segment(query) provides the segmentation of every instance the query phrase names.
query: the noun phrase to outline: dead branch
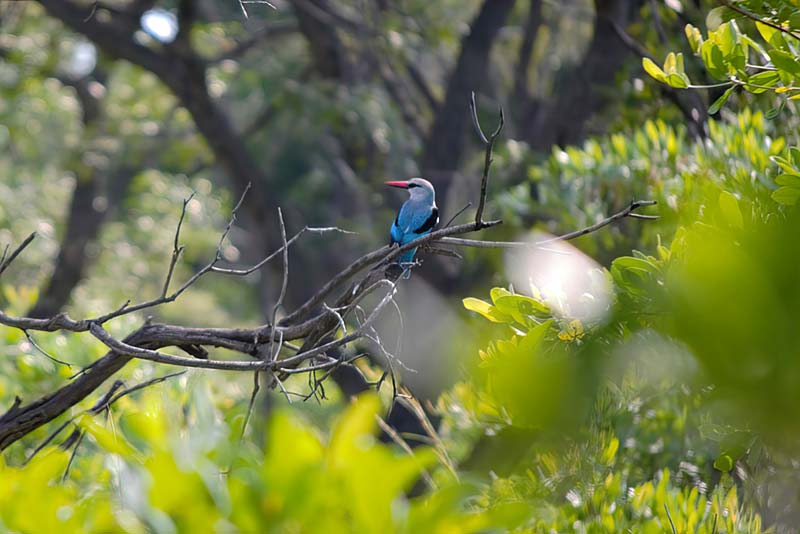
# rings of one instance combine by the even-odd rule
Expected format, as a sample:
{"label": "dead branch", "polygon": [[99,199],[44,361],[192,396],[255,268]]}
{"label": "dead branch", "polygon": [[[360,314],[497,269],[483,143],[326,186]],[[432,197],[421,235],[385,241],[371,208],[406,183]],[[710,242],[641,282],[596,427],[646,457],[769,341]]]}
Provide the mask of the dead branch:
{"label": "dead branch", "polygon": [[475,240],[459,238],[445,237],[439,240],[439,243],[460,246],[479,248],[537,248],[554,242],[572,240],[586,235],[627,217],[648,220],[656,220],[659,216],[644,215],[634,212],[641,207],[657,205],[657,201],[641,200],[631,202],[626,208],[587,227],[552,238],[534,242],[496,241]]}
{"label": "dead branch", "polygon": [[480,197],[475,219],[475,225],[480,227],[483,223],[482,218],[485,204],[490,167],[492,162],[492,156],[494,144],[502,130],[504,125],[504,115],[503,108],[500,106],[499,115],[499,122],[497,127],[493,133],[487,138],[482,129],[478,118],[475,100],[475,93],[471,91],[470,109],[473,125],[480,139],[485,147],[485,157],[480,192]]}

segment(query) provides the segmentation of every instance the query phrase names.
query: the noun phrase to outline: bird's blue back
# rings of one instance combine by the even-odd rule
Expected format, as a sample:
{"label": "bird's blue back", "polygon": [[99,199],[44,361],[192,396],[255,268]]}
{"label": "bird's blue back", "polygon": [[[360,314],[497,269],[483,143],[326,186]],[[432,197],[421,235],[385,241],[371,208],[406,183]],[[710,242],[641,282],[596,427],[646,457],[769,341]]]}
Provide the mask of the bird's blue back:
{"label": "bird's blue back", "polygon": [[[408,199],[403,205],[391,228],[390,233],[393,242],[403,245],[431,232],[432,228],[429,228],[419,233],[414,231],[420,229],[431,216],[433,208],[428,202],[417,202],[412,199]],[[400,258],[399,262],[411,262],[417,249],[413,249],[404,253]]]}

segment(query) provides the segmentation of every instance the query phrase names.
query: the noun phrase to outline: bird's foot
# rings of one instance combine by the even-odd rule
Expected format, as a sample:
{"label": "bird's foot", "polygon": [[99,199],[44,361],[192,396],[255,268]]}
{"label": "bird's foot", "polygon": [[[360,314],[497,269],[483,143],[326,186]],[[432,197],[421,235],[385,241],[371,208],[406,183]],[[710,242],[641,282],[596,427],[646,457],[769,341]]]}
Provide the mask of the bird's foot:
{"label": "bird's foot", "polygon": [[400,262],[398,263],[403,270],[402,277],[404,279],[410,278],[411,274],[411,270],[421,264],[418,260],[413,260],[409,262]]}

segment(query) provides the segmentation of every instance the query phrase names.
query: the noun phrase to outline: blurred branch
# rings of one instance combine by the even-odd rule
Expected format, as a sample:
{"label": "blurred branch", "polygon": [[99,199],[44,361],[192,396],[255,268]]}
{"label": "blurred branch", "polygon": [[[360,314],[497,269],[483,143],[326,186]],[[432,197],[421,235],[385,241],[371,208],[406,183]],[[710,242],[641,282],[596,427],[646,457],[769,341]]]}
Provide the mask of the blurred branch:
{"label": "blurred branch", "polygon": [[617,74],[624,66],[629,54],[627,46],[621,42],[613,26],[618,25],[624,28],[640,18],[640,12],[645,0],[594,0],[594,32],[582,58],[569,68],[563,68],[556,73],[551,97],[537,105],[532,114],[520,127],[522,136],[533,150],[547,152],[555,145],[580,144],[585,134],[585,129],[590,118],[610,103],[616,84]]}
{"label": "blurred branch", "polygon": [[[59,245],[59,249],[51,275],[43,285],[35,304],[27,314],[32,317],[47,317],[55,315],[68,303],[73,291],[84,276],[89,261],[87,250],[97,239],[104,224],[122,201],[136,172],[124,162],[119,162],[118,154],[101,152],[102,158],[88,157],[84,148],[73,152],[70,158],[75,176],[75,183],[65,224],[66,228]],[[102,70],[96,68],[93,73],[79,79],[59,76],[61,83],[74,89],[82,111],[84,137],[80,147],[91,146],[104,135],[104,96],[106,91],[100,82],[105,76]],[[96,159],[107,160],[105,164],[92,163]]]}
{"label": "blurred branch", "polygon": [[466,144],[467,123],[470,119],[464,113],[464,107],[469,100],[470,92],[476,89],[482,89],[487,85],[491,48],[514,5],[515,0],[484,0],[461,41],[458,58],[449,76],[442,104],[438,108],[424,145],[424,152],[421,159],[420,168],[424,176],[432,176],[438,179],[437,187],[446,190],[454,171],[460,167]]}
{"label": "blurred branch", "polygon": [[738,5],[735,3],[728,0],[717,0],[718,3],[734,11],[755,22],[763,24],[788,35],[796,39],[800,40],[800,35],[794,32],[790,29],[769,20],[763,18],[743,7]]}
{"label": "blurred branch", "polygon": [[528,100],[528,78],[531,60],[535,43],[542,23],[542,0],[530,0],[530,4],[528,10],[528,15],[524,26],[522,43],[520,49],[516,66],[514,70],[515,74],[512,93],[514,101],[524,105]]}
{"label": "blurred branch", "polygon": [[239,0],[239,4],[245,18],[249,18],[249,15],[245,7],[246,4],[260,4],[265,5],[273,9],[277,9],[274,4],[266,0]]}
{"label": "blurred branch", "polygon": [[[36,455],[55,439],[60,433],[77,419],[86,414],[97,415],[109,409],[115,403],[122,398],[133,393],[163,382],[171,378],[184,375],[187,371],[179,371],[142,382],[117,393],[120,388],[124,387],[124,382],[121,380],[116,380],[105,394],[104,393],[92,407],[73,416],[58,427],[41,443],[34,450],[25,460],[26,465]],[[72,435],[65,440],[61,447],[67,448],[66,443],[76,440]],[[81,432],[77,428],[75,432]]]}
{"label": "blurred branch", "polygon": [[354,68],[348,57],[343,43],[336,31],[339,26],[358,26],[358,23],[354,23],[339,14],[330,6],[328,0],[292,0],[291,4],[301,32],[308,43],[315,70],[324,78],[346,80],[352,75]]}
{"label": "blurred branch", "polygon": [[403,63],[409,74],[409,78],[422,96],[432,111],[436,112],[440,104],[434,95],[433,92],[425,78],[424,73],[419,69],[415,63],[405,58],[404,59]]}
{"label": "blurred branch", "polygon": [[[153,73],[170,89],[192,116],[197,128],[232,182],[234,195],[239,196],[252,185],[255,201],[246,205],[248,226],[252,227],[253,247],[257,253],[266,252],[277,240],[274,229],[266,220],[265,213],[277,207],[273,195],[268,194],[269,181],[258,163],[248,151],[246,139],[238,133],[229,115],[210,94],[206,83],[208,63],[193,50],[188,38],[175,45],[152,49],[138,43],[135,36],[139,28],[139,20],[108,11],[108,16],[100,17],[96,15],[84,21],[89,10],[72,0],[38,0],[48,13],[76,32],[84,35],[109,55],[129,61]],[[193,15],[190,0],[184,0],[184,32]]]}
{"label": "blurred branch", "polygon": [[[665,84],[658,83],[657,86],[662,95],[675,104],[683,115],[694,138],[699,139],[705,139],[705,120],[707,117],[705,107],[697,94],[691,91],[683,93],[688,95],[688,98],[694,101],[692,104],[687,103],[676,90]],[[655,59],[644,46],[633,38],[624,28],[614,21],[612,21],[612,26],[617,35],[624,45],[635,55],[655,61]]]}
{"label": "blurred branch", "polygon": [[10,255],[7,254],[8,250],[8,244],[5,248],[2,257],[0,260],[0,276],[27,246],[34,240],[37,235],[36,232],[32,232],[29,236],[18,245]]}
{"label": "blurred branch", "polygon": [[187,51],[191,51],[191,44],[190,40],[191,34],[191,29],[196,17],[196,0],[179,0],[178,5],[178,12],[177,16],[178,24],[178,32],[173,42],[173,46],[180,46]]}
{"label": "blurred branch", "polygon": [[397,105],[404,121],[413,131],[415,136],[422,139],[424,136],[424,129],[419,118],[420,114],[418,110],[412,109],[413,104],[408,98],[409,92],[395,76],[393,71],[374,54],[369,54],[373,64],[388,94]]}
{"label": "blurred branch", "polygon": [[213,58],[209,59],[209,63],[215,64],[225,60],[229,60],[240,59],[255,47],[262,44],[270,38],[288,35],[295,33],[298,29],[296,24],[292,21],[276,21],[265,25],[251,33],[248,38],[238,42],[231,48],[225,51]]}

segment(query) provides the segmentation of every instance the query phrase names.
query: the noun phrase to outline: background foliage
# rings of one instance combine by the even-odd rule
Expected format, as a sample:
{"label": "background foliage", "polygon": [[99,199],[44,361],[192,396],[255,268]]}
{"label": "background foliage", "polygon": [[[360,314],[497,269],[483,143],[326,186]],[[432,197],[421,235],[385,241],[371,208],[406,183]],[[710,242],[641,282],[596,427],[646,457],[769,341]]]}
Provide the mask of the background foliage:
{"label": "background foliage", "polygon": [[[182,281],[213,255],[242,181],[255,181],[256,196],[222,252],[229,264],[251,263],[275,242],[275,207],[282,206],[291,233],[306,225],[341,226],[359,235],[309,235],[292,250],[287,312],[356,256],[383,243],[399,199],[380,190],[382,180],[429,176],[446,220],[476,196],[483,155],[473,141],[466,104],[469,90],[477,90],[480,118],[488,123],[501,103],[509,122],[496,150],[487,209],[505,222],[485,239],[531,239],[532,231],[556,234],[593,224],[636,199],[657,199],[658,221],[628,219],[565,245],[527,255],[465,248],[462,261],[428,255],[398,299],[404,327],[393,317],[379,327],[388,346],[398,337],[401,386],[430,430],[422,437],[391,426],[392,387],[354,396],[343,385],[327,387],[326,400],[291,403],[272,391],[259,398],[247,430],[243,430],[253,376],[194,369],[121,398],[106,410],[91,411],[102,391],[4,450],[0,462],[0,532],[644,532],[743,533],[794,532],[800,520],[798,455],[800,370],[797,349],[800,169],[796,96],[800,95],[800,10],[793,2],[635,0],[330,2],[318,0],[249,4],[198,0],[188,42],[205,69],[200,85],[230,131],[204,127],[194,104],[160,73],[124,58],[114,46],[97,44],[87,28],[107,20],[133,25],[135,43],[152,51],[185,54],[157,32],[141,27],[144,12],[169,27],[187,13],[187,2],[116,1],[101,5],[76,29],[47,2],[0,2],[0,243],[13,245],[34,229],[40,236],[1,278],[0,306],[9,315],[63,311],[83,318],[159,294],[182,202],[192,193],[181,238],[186,250],[175,276]],[[88,335],[36,334],[0,327],[0,405],[54,391],[106,350]],[[245,279],[206,278],[175,302],[157,309],[157,319],[186,325],[247,326],[261,324],[273,308],[278,270],[269,268]],[[167,374],[158,365],[136,360],[118,374],[128,388]],[[371,357],[357,362],[366,379],[378,381],[385,363],[370,347],[355,347]],[[108,327],[120,337],[147,318],[129,315]],[[286,388],[307,395],[309,385],[300,377],[287,380]],[[251,161],[257,175],[231,162]],[[63,423],[59,438],[37,449]],[[73,5],[89,14],[90,1]]]}

